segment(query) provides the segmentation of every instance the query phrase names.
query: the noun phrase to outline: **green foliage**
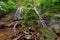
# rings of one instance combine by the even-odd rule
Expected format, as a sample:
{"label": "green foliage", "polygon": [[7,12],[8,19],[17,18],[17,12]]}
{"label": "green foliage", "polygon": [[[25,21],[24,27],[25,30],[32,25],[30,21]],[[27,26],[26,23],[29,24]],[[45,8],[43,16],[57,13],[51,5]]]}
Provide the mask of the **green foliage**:
{"label": "green foliage", "polygon": [[24,13],[22,22],[21,25],[22,23],[22,28],[28,27],[36,23],[36,22],[38,18],[37,14],[35,12],[32,8],[28,7],[25,7],[24,9]]}
{"label": "green foliage", "polygon": [[[53,17],[55,13],[59,12],[60,8],[60,1],[58,0],[35,0],[35,3],[38,5],[35,5],[40,7],[43,13],[43,15],[45,18],[43,19],[48,19],[48,20],[52,17]],[[41,6],[39,6],[39,5],[40,5]]]}
{"label": "green foliage", "polygon": [[14,2],[10,0],[10,1],[7,2],[7,8],[8,12],[12,12],[13,9],[13,12],[16,8],[16,6],[15,2]]}
{"label": "green foliage", "polygon": [[[59,4],[60,3],[59,0],[34,0],[35,4],[32,2],[32,0],[9,0],[5,2],[4,1],[0,1],[0,15],[6,15],[8,12],[15,12],[18,6],[20,5],[24,7],[24,16],[23,16],[22,25],[23,25],[23,27],[29,26],[29,25],[32,25],[34,22],[36,22],[37,19],[38,19],[38,17],[34,10],[33,10],[33,8],[35,5],[36,7],[41,7],[42,11],[43,11],[43,16],[46,17],[45,19],[50,19],[53,16],[52,10],[54,11],[56,10],[57,11],[60,10],[60,5]],[[50,14],[49,11],[51,12]],[[51,9],[53,9],[51,10]],[[48,11],[48,10],[50,10]],[[56,6],[55,5],[56,5]],[[47,11],[48,11],[48,12]]]}
{"label": "green foliage", "polygon": [[18,6],[16,5],[18,4],[14,4],[16,3],[10,0],[9,0],[6,2],[0,1],[0,15],[4,15],[4,16],[9,12],[14,12]]}
{"label": "green foliage", "polygon": [[43,15],[45,20],[50,20],[50,18],[51,18],[55,15],[53,13],[45,12]]}
{"label": "green foliage", "polygon": [[5,4],[2,0],[0,3],[0,15],[3,15],[1,14],[5,15],[6,11],[6,2]]}
{"label": "green foliage", "polygon": [[45,8],[51,8],[53,6],[54,8],[54,3],[59,1],[57,0],[41,0],[40,2],[43,6]]}
{"label": "green foliage", "polygon": [[48,39],[56,38],[58,36],[50,29],[46,29],[42,28],[44,29],[38,29],[37,31],[44,37]]}
{"label": "green foliage", "polygon": [[[24,9],[23,19],[21,25],[22,25],[22,28],[25,28],[30,26],[36,23],[37,22],[38,17],[33,8],[32,2],[28,0],[25,0],[25,1],[23,0],[22,1],[20,0],[23,6],[23,9]],[[23,2],[24,1],[24,2]]]}
{"label": "green foliage", "polygon": [[0,0],[1,1],[7,2],[9,0]]}
{"label": "green foliage", "polygon": [[[43,13],[43,15],[45,18],[44,18],[45,20],[50,20],[51,17],[53,17],[54,14],[53,14],[52,10],[56,12],[57,11],[60,10],[60,4],[59,3],[60,3],[60,1],[59,0],[35,0],[35,4],[33,5],[33,3],[30,1],[29,0],[9,0],[5,2],[4,1],[0,1],[0,15],[6,15],[8,12],[12,12],[12,11],[15,12],[15,11],[19,5],[22,5],[24,7],[23,9],[24,9],[24,15],[23,16],[22,22],[21,25],[22,25],[22,28],[25,28],[28,27],[36,23],[38,19],[38,17],[33,8],[35,5],[36,7],[41,7],[41,8],[43,12],[42,13]],[[52,30],[48,30],[48,29],[38,29],[37,31],[39,32],[43,37],[47,37],[47,38],[56,38],[58,36]],[[56,11],[55,11],[56,10]]]}

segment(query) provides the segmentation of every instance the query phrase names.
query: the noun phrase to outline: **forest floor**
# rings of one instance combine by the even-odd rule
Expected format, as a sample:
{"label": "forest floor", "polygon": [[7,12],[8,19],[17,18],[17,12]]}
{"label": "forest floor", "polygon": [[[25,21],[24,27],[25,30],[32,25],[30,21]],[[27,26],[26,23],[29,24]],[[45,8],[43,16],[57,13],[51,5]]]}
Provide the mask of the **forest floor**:
{"label": "forest floor", "polygon": [[[7,27],[5,29],[0,29],[0,38],[3,38],[6,39],[7,38],[9,40],[11,38],[15,36],[12,28],[7,28]],[[0,24],[3,24],[9,20],[12,19],[14,15],[14,13],[10,13],[5,16],[5,17],[2,18],[1,17]],[[19,33],[19,31],[22,31],[18,29],[16,30],[18,34]],[[57,37],[58,39],[57,40],[60,40],[60,37]],[[25,32],[23,31],[23,34],[25,34]],[[33,35],[33,32],[32,35]],[[28,31],[26,30],[26,31]],[[7,38],[7,37],[9,37]],[[40,36],[40,35],[39,36]],[[39,38],[39,37],[38,38]],[[8,38],[9,38],[9,39]],[[39,40],[39,39],[38,40]]]}
{"label": "forest floor", "polygon": [[1,18],[0,21],[1,22],[2,22],[12,19],[14,15],[14,13],[8,13],[6,16]]}

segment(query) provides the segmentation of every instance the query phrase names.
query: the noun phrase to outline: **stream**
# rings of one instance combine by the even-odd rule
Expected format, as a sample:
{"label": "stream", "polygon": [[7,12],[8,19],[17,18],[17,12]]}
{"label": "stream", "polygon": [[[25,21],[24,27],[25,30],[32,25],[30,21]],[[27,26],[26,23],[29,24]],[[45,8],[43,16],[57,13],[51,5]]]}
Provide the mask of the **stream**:
{"label": "stream", "polygon": [[[40,21],[42,25],[45,29],[47,27],[44,20],[43,20],[42,16],[38,11],[36,7],[34,7],[35,12],[36,12],[39,17],[39,23]],[[16,23],[13,28],[14,30],[15,36],[16,34],[16,26],[19,22],[20,21],[16,21]],[[20,36],[17,38],[12,40],[18,40]],[[19,11],[19,10],[18,9],[18,11]],[[21,12],[20,11],[20,13],[21,13]]]}
{"label": "stream", "polygon": [[[21,15],[23,14],[23,10],[22,7],[18,7],[14,16],[14,20],[17,20],[14,22],[16,22],[14,26],[13,27],[14,34],[16,35],[16,27],[18,23],[19,25],[19,21],[22,19]],[[14,39],[12,40],[17,40],[18,38]]]}
{"label": "stream", "polygon": [[[39,21],[42,25],[44,29],[45,28],[48,26],[45,24],[45,22],[42,17],[41,12],[39,12],[39,11],[34,5],[34,9],[36,13],[39,17]],[[22,17],[18,17],[21,15],[18,14],[22,14],[22,10],[24,10],[22,8],[18,8],[16,12],[15,19],[17,18],[18,19]],[[13,28],[14,30],[15,36],[16,34],[16,26],[18,23],[18,21],[17,21]],[[15,39],[14,40],[20,39],[19,38],[19,37]]]}
{"label": "stream", "polygon": [[42,11],[38,12],[40,11],[35,7],[34,8],[35,11],[39,17],[39,22],[42,24],[43,28],[46,28],[47,26],[45,22],[42,17],[41,12]]}

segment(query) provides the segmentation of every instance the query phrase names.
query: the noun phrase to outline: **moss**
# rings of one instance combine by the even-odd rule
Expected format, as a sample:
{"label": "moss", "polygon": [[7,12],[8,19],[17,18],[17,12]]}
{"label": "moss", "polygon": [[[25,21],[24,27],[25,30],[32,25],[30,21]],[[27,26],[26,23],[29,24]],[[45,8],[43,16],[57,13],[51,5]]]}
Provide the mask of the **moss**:
{"label": "moss", "polygon": [[54,31],[49,29],[43,28],[41,29],[36,30],[46,39],[52,39],[57,37],[58,36],[54,33],[56,32],[52,32]]}
{"label": "moss", "polygon": [[0,38],[0,40],[3,40],[3,38]]}

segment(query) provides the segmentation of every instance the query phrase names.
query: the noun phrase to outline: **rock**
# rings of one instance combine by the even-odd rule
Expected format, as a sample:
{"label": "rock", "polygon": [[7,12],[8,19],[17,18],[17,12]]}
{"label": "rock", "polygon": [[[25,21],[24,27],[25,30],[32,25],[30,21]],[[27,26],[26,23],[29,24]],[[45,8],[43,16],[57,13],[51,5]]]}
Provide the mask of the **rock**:
{"label": "rock", "polygon": [[58,24],[54,24],[56,25],[51,25],[52,31],[53,29],[56,33],[60,33],[60,28]]}
{"label": "rock", "polygon": [[27,40],[31,40],[32,39],[32,35],[28,35],[30,34],[26,35],[23,37]]}
{"label": "rock", "polygon": [[28,32],[24,31],[22,32],[25,34],[30,34]]}
{"label": "rock", "polygon": [[0,25],[4,25],[6,23],[4,22],[0,22]]}
{"label": "rock", "polygon": [[0,29],[2,29],[6,27],[7,29],[7,27],[11,27],[16,23],[12,21],[7,21],[5,22],[0,22]]}
{"label": "rock", "polygon": [[37,33],[37,40],[40,40],[40,36],[41,37],[39,33]]}
{"label": "rock", "polygon": [[10,27],[14,27],[12,26],[16,23],[12,22],[7,22],[4,24],[6,28],[7,26],[9,28]]}
{"label": "rock", "polygon": [[60,14],[57,14],[53,17],[60,17]]}
{"label": "rock", "polygon": [[4,29],[6,27],[4,26],[5,22],[0,22],[0,29]]}

